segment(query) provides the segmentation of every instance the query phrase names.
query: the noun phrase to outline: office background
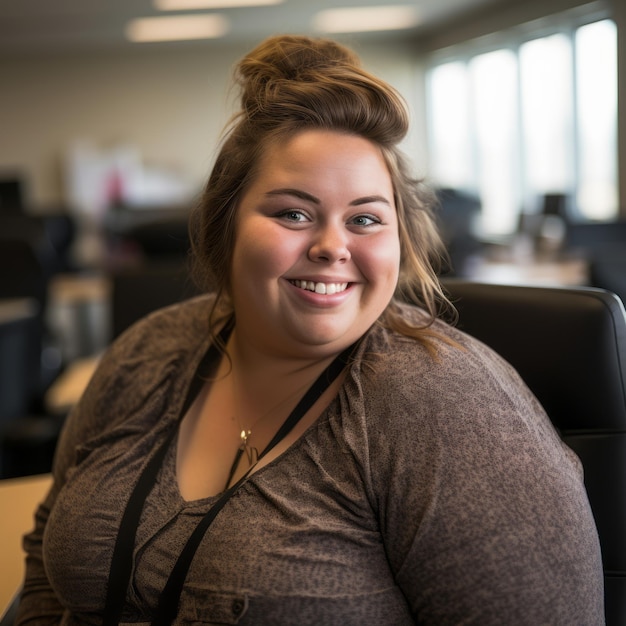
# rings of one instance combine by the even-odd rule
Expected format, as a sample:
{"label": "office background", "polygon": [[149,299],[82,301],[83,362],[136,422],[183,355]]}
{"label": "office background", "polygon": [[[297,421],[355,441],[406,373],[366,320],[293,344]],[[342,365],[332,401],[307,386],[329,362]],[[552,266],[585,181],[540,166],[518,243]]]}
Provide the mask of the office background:
{"label": "office background", "polygon": [[[192,190],[200,187],[210,167],[221,129],[232,108],[232,99],[227,91],[232,65],[251,45],[247,42],[229,43],[229,38],[196,43],[168,44],[85,45],[78,48],[14,47],[0,46],[0,117],[3,135],[0,144],[0,173],[15,172],[24,177],[27,204],[38,212],[68,202],[68,161],[81,150],[106,150],[122,146],[136,150],[143,165],[176,176],[177,183]],[[375,38],[352,35],[342,37],[359,51],[367,67],[398,87],[410,104],[414,123],[406,147],[420,174],[429,174],[424,80],[431,53],[458,43],[584,5],[590,11],[603,11],[616,22],[618,33],[619,149],[620,163],[626,162],[626,79],[625,6],[620,0],[586,3],[579,0],[501,0],[451,16],[442,23],[413,32],[397,31]],[[626,207],[626,167],[619,167],[621,207]]]}

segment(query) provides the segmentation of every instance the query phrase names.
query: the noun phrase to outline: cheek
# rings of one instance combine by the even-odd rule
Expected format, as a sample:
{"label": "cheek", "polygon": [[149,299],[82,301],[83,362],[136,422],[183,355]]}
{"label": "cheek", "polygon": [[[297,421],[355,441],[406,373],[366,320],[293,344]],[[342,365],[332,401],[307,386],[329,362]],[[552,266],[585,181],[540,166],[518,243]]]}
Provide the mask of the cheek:
{"label": "cheek", "polygon": [[296,238],[285,237],[281,230],[268,226],[265,222],[260,222],[255,226],[242,228],[239,233],[235,244],[233,268],[234,275],[243,274],[253,275],[257,277],[265,276],[270,277],[280,276],[289,268],[300,253],[300,248]]}
{"label": "cheek", "polygon": [[359,247],[357,252],[359,260],[359,264],[364,275],[372,282],[384,283],[387,286],[391,282],[394,288],[398,278],[400,261],[400,247],[399,240],[394,237],[385,237],[375,243],[371,242]]}

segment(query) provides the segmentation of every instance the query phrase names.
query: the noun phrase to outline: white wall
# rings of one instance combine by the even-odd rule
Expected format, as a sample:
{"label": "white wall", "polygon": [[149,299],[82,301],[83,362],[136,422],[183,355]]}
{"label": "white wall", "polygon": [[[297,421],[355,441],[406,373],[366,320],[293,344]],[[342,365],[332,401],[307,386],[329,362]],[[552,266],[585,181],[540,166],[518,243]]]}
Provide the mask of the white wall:
{"label": "white wall", "polygon": [[[197,188],[201,187],[210,169],[220,132],[231,111],[228,89],[233,65],[249,48],[206,45],[174,45],[156,48],[140,46],[115,50],[70,54],[0,57],[0,171],[22,169],[28,178],[28,197],[35,208],[64,202],[63,157],[72,142],[85,139],[103,147],[124,143],[136,144],[145,163],[181,171]],[[430,51],[516,23],[582,4],[587,0],[503,0],[503,3],[438,27],[412,46],[401,40],[393,43],[358,43],[355,47],[366,67],[395,85],[409,102],[414,123],[405,148],[415,163],[416,175],[422,175],[427,169],[426,136],[423,90],[423,64]],[[622,163],[626,154],[626,100],[624,96],[625,39],[623,35],[626,15],[624,0],[596,0],[598,5],[612,5],[620,33],[620,154]],[[622,207],[626,212],[626,168],[620,168]]]}
{"label": "white wall", "polygon": [[[124,143],[136,144],[146,164],[173,169],[182,173],[199,188],[207,177],[221,130],[231,111],[232,93],[229,89],[232,66],[248,48],[219,48],[208,46],[173,46],[169,48],[135,48],[84,53],[0,58],[0,170],[23,170],[27,177],[29,202],[37,208],[62,203],[65,197],[63,159],[69,146],[77,140],[88,140],[104,148]],[[421,119],[416,61],[407,46],[371,45],[357,47],[366,67],[395,85],[408,100],[414,117]],[[425,160],[423,135],[417,123],[405,146],[419,167]]]}

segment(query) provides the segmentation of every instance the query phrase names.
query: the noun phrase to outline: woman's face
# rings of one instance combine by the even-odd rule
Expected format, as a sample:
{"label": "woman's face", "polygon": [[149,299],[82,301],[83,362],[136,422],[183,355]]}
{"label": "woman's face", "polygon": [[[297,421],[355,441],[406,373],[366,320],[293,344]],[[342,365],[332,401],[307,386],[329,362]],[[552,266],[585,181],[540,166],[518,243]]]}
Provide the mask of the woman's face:
{"label": "woman's face", "polygon": [[289,357],[323,357],[337,353],[358,339],[378,318],[390,300],[397,284],[400,260],[398,225],[391,178],[380,149],[362,137],[321,130],[307,130],[267,149],[261,160],[253,182],[241,198],[238,209],[231,281],[237,337],[266,352]]}

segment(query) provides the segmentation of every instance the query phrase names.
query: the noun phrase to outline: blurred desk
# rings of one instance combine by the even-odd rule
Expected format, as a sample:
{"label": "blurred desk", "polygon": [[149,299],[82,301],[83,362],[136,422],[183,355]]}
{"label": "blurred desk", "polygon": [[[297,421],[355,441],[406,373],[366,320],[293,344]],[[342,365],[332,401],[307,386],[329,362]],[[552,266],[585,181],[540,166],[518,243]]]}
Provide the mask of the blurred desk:
{"label": "blurred desk", "polygon": [[34,527],[34,513],[37,506],[44,497],[52,482],[51,475],[42,475],[15,479],[1,480],[0,485],[0,537],[2,558],[0,558],[0,616],[21,586],[24,574],[24,554],[22,548],[22,537]]}
{"label": "blurred desk", "polygon": [[18,322],[26,318],[30,319],[37,313],[38,307],[36,300],[29,298],[0,298],[0,324],[10,324],[14,322]]}
{"label": "blurred desk", "polygon": [[51,386],[46,393],[45,398],[46,409],[54,414],[65,414],[77,403],[80,398],[99,362],[99,355],[79,359],[70,364]]}
{"label": "blurred desk", "polygon": [[51,297],[56,300],[77,303],[83,302],[104,301],[108,298],[110,290],[110,284],[108,278],[102,275],[68,274],[60,274],[53,278],[50,285]]}
{"label": "blurred desk", "polygon": [[523,259],[518,262],[483,259],[476,260],[472,265],[468,278],[474,281],[501,284],[538,286],[577,286],[589,284],[589,270],[587,261],[579,258],[572,258],[568,259],[544,260]]}

